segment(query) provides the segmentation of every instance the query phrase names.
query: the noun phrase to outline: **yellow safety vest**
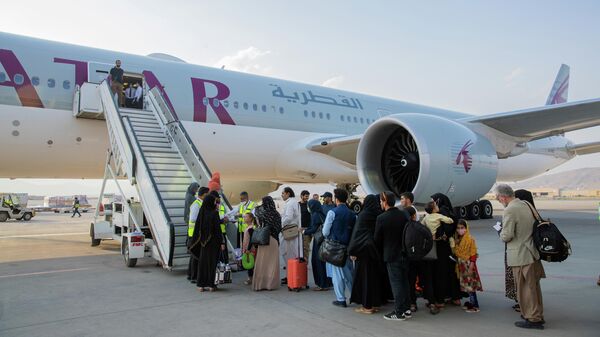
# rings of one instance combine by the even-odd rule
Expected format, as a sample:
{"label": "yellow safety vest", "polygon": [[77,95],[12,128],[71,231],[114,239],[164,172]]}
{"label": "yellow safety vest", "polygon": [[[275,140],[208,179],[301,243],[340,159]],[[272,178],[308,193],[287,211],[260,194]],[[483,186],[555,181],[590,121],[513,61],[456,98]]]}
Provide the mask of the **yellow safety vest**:
{"label": "yellow safety vest", "polygon": [[254,201],[250,201],[245,208],[244,205],[240,204],[239,211],[240,218],[238,220],[238,229],[240,233],[244,233],[248,226],[249,225],[245,223],[243,219],[243,215],[252,211],[255,205]]}
{"label": "yellow safety vest", "polygon": [[[219,208],[219,217],[222,218],[224,217],[225,213],[225,207],[222,205],[220,205]],[[221,224],[220,223],[222,233],[226,234],[226,223],[221,220],[222,221]]]}
{"label": "yellow safety vest", "polygon": [[[192,237],[193,235],[194,230],[196,221],[191,221],[193,220],[189,219],[188,224],[188,237]],[[202,205],[203,200],[197,199],[191,204],[198,204],[199,209]],[[190,208],[191,210],[191,206],[190,204]]]}

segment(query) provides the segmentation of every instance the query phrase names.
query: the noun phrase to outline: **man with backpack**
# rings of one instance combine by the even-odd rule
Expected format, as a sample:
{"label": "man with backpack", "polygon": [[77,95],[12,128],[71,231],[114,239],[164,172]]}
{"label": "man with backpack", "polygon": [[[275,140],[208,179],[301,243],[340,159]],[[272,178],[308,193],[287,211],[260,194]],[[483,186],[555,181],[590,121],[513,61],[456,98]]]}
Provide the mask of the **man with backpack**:
{"label": "man with backpack", "polygon": [[505,208],[502,221],[502,229],[499,237],[507,244],[507,263],[512,269],[517,289],[517,296],[521,309],[522,316],[525,320],[515,322],[516,327],[531,329],[544,329],[544,324],[542,296],[540,285],[540,279],[545,277],[544,269],[540,261],[540,255],[533,241],[533,230],[535,219],[528,205],[515,197],[513,189],[505,184],[501,184],[496,187],[496,198]]}

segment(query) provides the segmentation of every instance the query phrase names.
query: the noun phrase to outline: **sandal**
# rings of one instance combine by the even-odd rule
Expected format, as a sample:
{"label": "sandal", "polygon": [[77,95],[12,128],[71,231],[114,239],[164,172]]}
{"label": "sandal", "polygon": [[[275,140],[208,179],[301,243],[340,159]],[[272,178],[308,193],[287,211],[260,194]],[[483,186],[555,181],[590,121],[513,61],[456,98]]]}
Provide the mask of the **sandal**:
{"label": "sandal", "polygon": [[354,311],[358,313],[367,314],[372,314],[376,312],[372,309],[368,309],[363,307],[358,307],[360,308],[355,308]]}
{"label": "sandal", "polygon": [[517,312],[521,312],[520,305],[521,304],[516,303],[518,304],[513,305],[512,308],[514,310]]}
{"label": "sandal", "polygon": [[210,287],[209,290],[209,292],[215,292],[217,289],[217,287]]}
{"label": "sandal", "polygon": [[206,289],[199,287],[201,288],[197,288],[198,291],[200,292],[204,292],[205,290]]}
{"label": "sandal", "polygon": [[244,280],[244,285],[251,285],[252,284],[252,280],[246,280],[245,282]]}

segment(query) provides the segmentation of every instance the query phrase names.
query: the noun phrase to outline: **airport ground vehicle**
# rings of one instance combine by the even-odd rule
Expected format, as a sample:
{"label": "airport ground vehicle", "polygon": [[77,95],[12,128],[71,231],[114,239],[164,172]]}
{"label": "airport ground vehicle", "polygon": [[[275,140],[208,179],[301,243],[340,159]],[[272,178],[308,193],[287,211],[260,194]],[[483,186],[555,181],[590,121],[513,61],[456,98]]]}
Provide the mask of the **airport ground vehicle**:
{"label": "airport ground vehicle", "polygon": [[[18,198],[13,198],[10,194],[6,194],[2,196],[0,204],[0,222],[4,222],[10,219],[29,221],[35,216],[35,211],[29,208],[23,207],[19,204]],[[7,205],[13,205],[11,207]]]}

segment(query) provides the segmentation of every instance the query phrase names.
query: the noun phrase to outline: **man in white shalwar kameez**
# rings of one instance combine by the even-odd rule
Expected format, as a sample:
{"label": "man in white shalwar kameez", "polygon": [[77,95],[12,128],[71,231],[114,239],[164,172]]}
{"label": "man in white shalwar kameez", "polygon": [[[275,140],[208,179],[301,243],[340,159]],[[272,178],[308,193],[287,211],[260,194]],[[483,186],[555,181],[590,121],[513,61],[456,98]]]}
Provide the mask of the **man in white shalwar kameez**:
{"label": "man in white shalwar kameez", "polygon": [[[292,225],[298,226],[298,230],[300,230],[301,220],[300,206],[296,198],[293,190],[289,187],[285,187],[282,193],[282,197],[285,202],[282,218],[282,228]],[[286,266],[286,276],[287,274],[287,260],[299,257],[302,251],[300,235],[290,240],[285,240],[282,234],[280,234],[280,254],[282,257],[284,262],[284,266]],[[287,284],[287,277],[282,278],[282,284]]]}

